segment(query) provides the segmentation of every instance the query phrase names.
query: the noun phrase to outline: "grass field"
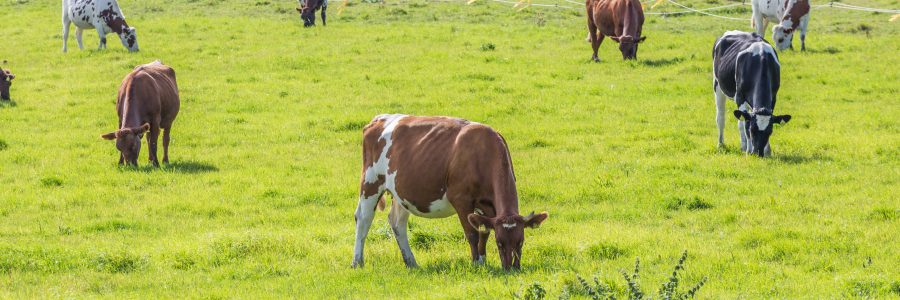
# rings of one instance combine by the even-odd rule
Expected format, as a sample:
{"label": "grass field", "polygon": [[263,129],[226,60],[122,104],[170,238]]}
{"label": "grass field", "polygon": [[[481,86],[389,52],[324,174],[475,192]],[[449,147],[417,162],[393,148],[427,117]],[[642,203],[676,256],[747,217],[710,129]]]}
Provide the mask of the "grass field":
{"label": "grass field", "polygon": [[[727,29],[749,30],[749,23],[700,16],[648,17],[638,61],[625,62],[609,39],[601,47],[602,64],[591,63],[582,10],[534,8],[518,12],[500,3],[480,1],[472,5],[416,1],[350,5],[339,16],[333,2],[328,26],[303,29],[293,1],[120,0],[129,24],[137,28],[141,52],[128,54],[113,35],[107,51],[96,51],[97,33],[87,30],[83,52],[70,37],[68,54],[61,53],[60,1],[1,0],[0,57],[16,75],[10,103],[0,103],[0,298],[507,298],[538,281],[553,299],[578,275],[597,275],[622,293],[626,287],[618,270],[630,270],[639,256],[643,288],[653,296],[685,249],[689,253],[683,284],[709,278],[699,298],[900,298],[900,22],[888,22],[890,15],[831,9],[813,10],[807,52],[781,52],[782,84],[776,113],[794,115],[791,123],[775,128],[771,160],[739,154],[735,119],[727,120],[726,149],[717,150],[710,68],[712,42]],[[521,272],[502,273],[493,244],[485,267],[472,267],[458,220],[411,218],[411,241],[421,269],[406,270],[383,213],[378,213],[367,243],[365,269],[350,269],[359,178],[362,125],[380,113],[458,116],[491,125],[507,138],[517,174],[521,211],[549,211],[550,217],[540,229],[527,231]],[[135,65],[159,59],[177,69],[183,107],[174,125],[170,167],[149,169],[144,146],[138,169],[118,168],[115,144],[98,137],[116,128],[115,99],[118,84]],[[850,4],[897,9],[898,0],[855,0]],[[718,13],[749,19],[749,6]],[[729,4],[711,0],[692,2],[698,8]],[[667,4],[656,10],[680,10]]]}

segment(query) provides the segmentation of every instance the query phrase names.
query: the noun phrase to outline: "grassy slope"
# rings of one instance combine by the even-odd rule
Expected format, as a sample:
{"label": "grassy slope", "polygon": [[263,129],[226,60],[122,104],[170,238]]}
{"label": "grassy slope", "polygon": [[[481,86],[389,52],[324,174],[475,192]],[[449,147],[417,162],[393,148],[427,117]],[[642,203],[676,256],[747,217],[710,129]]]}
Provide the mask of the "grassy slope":
{"label": "grassy slope", "polygon": [[[544,9],[517,13],[497,3],[443,3],[351,6],[339,17],[333,3],[330,26],[303,30],[290,2],[268,4],[251,1],[177,1],[121,1],[131,25],[137,27],[142,52],[127,54],[112,36],[109,51],[80,51],[70,39],[70,54],[61,54],[57,1],[0,2],[5,21],[0,30],[0,56],[18,76],[12,91],[15,105],[0,105],[0,233],[0,297],[153,297],[194,296],[435,297],[506,296],[533,281],[543,282],[554,297],[573,275],[600,272],[618,288],[624,288],[616,271],[629,268],[636,257],[642,258],[644,286],[654,292],[683,249],[689,250],[687,283],[709,275],[703,297],[837,297],[856,294],[899,297],[893,285],[900,285],[900,194],[897,189],[900,134],[898,115],[900,28],[885,15],[816,9],[808,41],[812,51],[782,53],[782,87],[777,112],[795,116],[791,124],[777,128],[773,140],[776,158],[761,160],[738,154],[735,121],[727,120],[726,151],[715,150],[714,106],[709,73],[711,42],[726,29],[748,29],[749,24],[702,17],[648,18],[639,62],[623,62],[611,41],[601,47],[602,64],[590,63],[581,12]],[[548,210],[552,216],[542,229],[528,232],[522,273],[507,276],[497,270],[497,255],[489,256],[489,268],[471,268],[456,219],[411,219],[413,245],[422,269],[406,271],[385,222],[386,213],[378,214],[368,242],[366,269],[350,270],[361,128],[373,115],[389,112],[458,116],[490,124],[508,137],[518,176],[522,211]],[[121,78],[135,65],[159,58],[177,69],[183,106],[173,130],[172,166],[161,170],[116,168],[116,147],[98,136],[115,128],[114,97]],[[853,2],[859,5],[896,8],[897,0]],[[861,23],[873,27],[870,38],[855,31]],[[87,48],[96,48],[96,33],[85,33]],[[495,51],[481,51],[485,43],[497,45]]]}

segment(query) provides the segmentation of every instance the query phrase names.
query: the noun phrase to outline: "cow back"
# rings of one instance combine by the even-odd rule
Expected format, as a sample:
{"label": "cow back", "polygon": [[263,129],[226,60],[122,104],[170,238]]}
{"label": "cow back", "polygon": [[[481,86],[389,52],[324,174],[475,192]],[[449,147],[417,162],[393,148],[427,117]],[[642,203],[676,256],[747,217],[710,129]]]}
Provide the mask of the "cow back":
{"label": "cow back", "polygon": [[729,31],[715,41],[713,51],[714,75],[719,88],[730,98],[734,98],[736,91],[736,70],[738,55],[755,42],[766,42],[762,37],[755,33],[751,33],[735,31]]}
{"label": "cow back", "polygon": [[122,126],[128,125],[132,126],[147,123],[154,123],[155,119],[160,121],[160,126],[168,128],[180,109],[180,100],[176,81],[175,70],[157,61],[152,63],[136,67],[131,73],[127,75],[119,89],[119,96],[117,102],[117,106],[122,122]]}

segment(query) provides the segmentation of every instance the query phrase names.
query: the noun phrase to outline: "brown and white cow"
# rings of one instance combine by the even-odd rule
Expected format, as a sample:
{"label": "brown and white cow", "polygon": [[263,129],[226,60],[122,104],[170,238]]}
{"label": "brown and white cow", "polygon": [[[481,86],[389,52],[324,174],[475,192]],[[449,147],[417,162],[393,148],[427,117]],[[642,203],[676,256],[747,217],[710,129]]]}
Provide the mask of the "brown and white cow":
{"label": "brown and white cow", "polygon": [[637,0],[586,0],[586,4],[588,23],[588,35],[592,45],[593,53],[592,60],[600,62],[597,52],[605,36],[609,37],[620,44],[619,47],[624,59],[637,59],[638,44],[644,41],[647,37],[641,35],[644,16],[641,3]]}
{"label": "brown and white cow", "polygon": [[147,138],[149,150],[149,160],[155,166],[159,166],[157,155],[157,142],[161,129],[165,129],[163,135],[164,163],[168,163],[168,149],[172,124],[179,111],[180,101],[174,70],[158,61],[139,66],[126,76],[119,88],[116,106],[119,119],[119,130],[101,136],[108,140],[116,140],[116,147],[121,152],[119,164],[127,163],[136,166],[141,144],[141,139],[145,132],[149,131]]}
{"label": "brown and white cow", "polygon": [[67,43],[70,24],[74,23],[76,30],[75,34],[79,49],[83,49],[82,34],[84,29],[96,29],[100,39],[99,49],[106,49],[106,35],[109,33],[114,33],[118,35],[122,44],[130,51],[139,51],[136,35],[136,28],[128,26],[116,0],[62,0],[63,49],[63,53],[67,51]]}
{"label": "brown and white cow", "polygon": [[469,243],[473,262],[480,264],[485,263],[486,246],[491,230],[495,231],[502,267],[506,269],[519,268],[525,228],[536,228],[549,216],[546,212],[524,216],[519,215],[515,176],[507,145],[502,136],[486,125],[461,119],[445,117],[424,117],[401,115],[382,115],[375,117],[363,130],[363,165],[358,206],[355,213],[356,227],[356,239],[352,267],[361,267],[364,263],[363,247],[377,206],[383,207],[383,194],[388,191],[393,195],[392,206],[388,217],[406,266],[418,267],[411,251],[406,230],[409,213],[426,218],[441,218],[457,215]]}
{"label": "brown and white cow", "polygon": [[805,41],[810,15],[810,4],[808,0],[752,0],[752,12],[751,25],[760,36],[765,36],[765,31],[769,21],[776,23],[773,29],[772,39],[777,49],[780,50],[792,48],[792,40],[793,34],[798,28],[800,29],[801,51],[805,49]]}
{"label": "brown and white cow", "polygon": [[6,70],[0,69],[0,99],[5,100],[10,100],[10,92],[11,82],[16,76],[12,74],[10,70]]}

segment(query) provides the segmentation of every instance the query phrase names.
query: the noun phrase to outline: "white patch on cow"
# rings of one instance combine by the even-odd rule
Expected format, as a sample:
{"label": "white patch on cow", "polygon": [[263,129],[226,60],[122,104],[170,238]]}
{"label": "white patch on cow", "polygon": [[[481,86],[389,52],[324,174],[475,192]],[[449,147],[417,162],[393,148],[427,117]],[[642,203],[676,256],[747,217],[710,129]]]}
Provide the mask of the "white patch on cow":
{"label": "white patch on cow", "polygon": [[[392,134],[400,120],[407,116],[405,115],[396,114],[392,115],[380,115],[375,118],[375,120],[383,120],[385,121],[382,133],[378,141],[385,140],[385,145],[377,161],[367,168],[365,174],[365,183],[370,184],[376,182],[379,175],[393,178],[397,175],[392,176],[388,174],[389,162],[390,160],[387,156],[389,150],[393,143]],[[393,185],[393,179],[388,181]]]}
{"label": "white patch on cow", "polygon": [[749,112],[751,109],[750,105],[746,102],[744,102],[739,106],[739,110],[746,112]]}
{"label": "white patch on cow", "polygon": [[752,55],[761,56],[768,54],[768,56],[772,57],[779,66],[780,68],[780,63],[777,58],[774,48],[766,42],[760,41],[761,42],[756,42],[752,44],[744,50],[738,53],[738,58],[742,55],[748,54]]}
{"label": "white patch on cow", "polygon": [[393,190],[389,188],[399,201],[403,202],[405,207],[413,214],[420,217],[431,218],[444,218],[452,215],[456,213],[455,209],[453,208],[448,199],[445,193],[442,198],[432,201],[429,205],[429,212],[422,212],[418,210],[414,204],[404,199]]}
{"label": "white patch on cow", "polygon": [[785,18],[782,22],[781,24],[783,28],[794,28],[792,20],[789,18]]}
{"label": "white patch on cow", "polygon": [[501,224],[502,227],[507,229],[511,229],[516,227],[517,225],[517,223],[505,223]]}
{"label": "white patch on cow", "polygon": [[772,116],[762,115],[756,115],[756,123],[759,130],[765,130],[770,125],[770,121]]}

